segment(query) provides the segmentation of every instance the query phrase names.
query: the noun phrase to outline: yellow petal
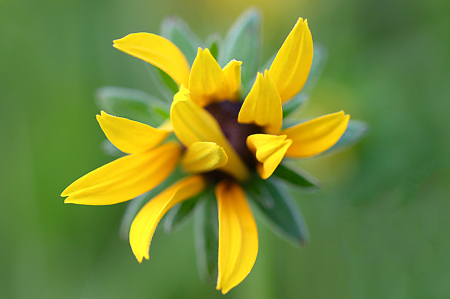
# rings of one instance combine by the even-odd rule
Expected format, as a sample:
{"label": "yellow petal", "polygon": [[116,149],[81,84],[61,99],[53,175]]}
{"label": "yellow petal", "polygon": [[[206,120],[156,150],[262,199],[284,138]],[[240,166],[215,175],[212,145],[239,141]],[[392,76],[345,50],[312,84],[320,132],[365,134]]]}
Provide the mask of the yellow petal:
{"label": "yellow petal", "polygon": [[255,83],[244,101],[238,116],[238,122],[247,124],[252,123],[256,124],[259,126],[264,127],[267,133],[276,134],[280,132],[282,125],[282,117],[283,117],[281,100],[277,88],[268,71],[266,69],[264,76],[260,73],[258,73]]}
{"label": "yellow petal", "polygon": [[340,138],[345,131],[347,127],[350,116],[349,115],[345,115],[343,111],[326,115],[300,124],[282,131],[281,134],[287,135],[287,138],[292,139],[293,143],[287,151],[285,156],[300,158],[310,157],[323,152],[333,146]]}
{"label": "yellow petal", "polygon": [[275,135],[259,134],[250,135],[247,139],[247,145],[250,150],[255,154],[257,160],[263,164],[258,164],[257,170],[260,176],[264,179],[266,179],[272,175],[272,174],[281,162],[292,142],[290,139],[286,139],[286,135],[277,136]]}
{"label": "yellow petal", "polygon": [[230,94],[232,98],[229,99],[231,100],[236,100],[237,98],[241,82],[241,67],[242,63],[241,61],[231,60],[223,69],[223,71],[227,79],[230,89]]}
{"label": "yellow petal", "polygon": [[223,148],[219,146],[213,142],[195,142],[189,146],[182,160],[182,165],[186,171],[193,173],[208,172],[224,166],[228,163],[228,158]]}
{"label": "yellow petal", "polygon": [[131,226],[129,237],[132,250],[135,256],[139,262],[142,262],[143,258],[149,259],[149,250],[151,241],[156,227],[161,219],[168,210],[175,205],[200,193],[205,188],[206,184],[205,179],[201,176],[198,175],[185,178],[177,182],[149,201],[140,211],[136,216]]}
{"label": "yellow petal", "polygon": [[313,43],[311,33],[308,27],[307,20],[299,19],[295,26],[286,39],[276,56],[271,66],[269,71],[278,89],[282,102],[285,102],[297,94],[303,87],[308,77],[312,62],[313,54]]}
{"label": "yellow petal", "polygon": [[193,63],[189,78],[189,89],[191,93],[191,98],[199,105],[203,107],[215,102],[219,102],[226,99],[229,99],[231,94],[227,78],[217,62],[208,49],[203,50],[198,47],[198,53]]}
{"label": "yellow petal", "polygon": [[255,262],[258,251],[258,236],[256,224],[252,213],[249,206],[244,192],[238,184],[230,181],[221,181],[216,187],[215,191],[218,203],[219,229],[219,244],[217,289],[224,294],[244,280],[251,270]]}
{"label": "yellow petal", "polygon": [[74,182],[64,190],[61,196],[68,196],[64,203],[71,203],[89,205],[107,205],[114,204],[126,201],[136,197],[154,188],[169,176],[177,164],[182,149],[180,145],[176,143],[166,143],[153,150],[125,156],[109,163],[85,175]]}
{"label": "yellow petal", "polygon": [[101,115],[97,115],[97,120],[106,136],[118,149],[128,154],[141,152],[152,149],[163,141],[171,133],[169,130],[157,129],[145,124],[127,119],[110,115],[103,111],[101,111]]}
{"label": "yellow petal", "polygon": [[143,60],[159,68],[166,73],[180,86],[183,84],[187,87],[189,76],[189,65],[183,53],[170,41],[160,36],[149,33],[134,33],[126,36],[121,39],[114,40],[114,47],[126,53]]}
{"label": "yellow petal", "polygon": [[194,143],[199,142],[214,142],[225,150],[228,157],[228,163],[220,169],[225,172],[242,181],[247,179],[249,175],[249,171],[244,163],[230,144],[224,135],[219,125],[209,112],[199,106],[189,98],[189,90],[182,87],[178,93],[174,96],[174,100],[172,104],[170,114],[174,132],[180,141],[188,148]]}

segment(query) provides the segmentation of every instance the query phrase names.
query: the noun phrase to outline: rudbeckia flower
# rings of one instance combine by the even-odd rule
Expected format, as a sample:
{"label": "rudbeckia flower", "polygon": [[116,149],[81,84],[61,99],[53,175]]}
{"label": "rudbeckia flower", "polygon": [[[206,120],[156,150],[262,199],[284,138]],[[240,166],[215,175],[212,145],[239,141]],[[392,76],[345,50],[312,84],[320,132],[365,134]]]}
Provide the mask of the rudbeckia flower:
{"label": "rudbeckia flower", "polygon": [[[132,222],[129,234],[131,248],[137,260],[149,259],[149,247],[156,228],[164,215],[176,205],[189,200],[210,187],[214,188],[218,222],[218,267],[217,288],[224,294],[244,280],[254,265],[258,251],[258,236],[256,224],[247,196],[249,183],[258,176],[260,181],[270,180],[284,158],[308,158],[324,152],[334,146],[345,132],[350,116],[341,111],[283,128],[283,105],[299,93],[307,80],[313,58],[313,43],[307,21],[300,18],[284,42],[268,69],[256,74],[256,79],[245,98],[241,84],[241,61],[231,60],[222,68],[208,48],[199,48],[192,65],[176,45],[164,37],[149,33],[134,33],[114,41],[114,47],[126,53],[141,59],[160,69],[177,84],[178,89],[170,106],[170,118],[158,126],[153,127],[138,121],[112,115],[102,111],[97,119],[103,132],[112,144],[126,155],[87,174],[74,182],[63,191],[66,203],[93,205],[109,205],[131,200],[153,189],[166,180],[180,165],[184,176],[163,190],[146,203],[137,214]],[[294,175],[288,179],[296,179],[295,173],[284,167],[280,177]],[[281,207],[289,210],[289,205]]]}

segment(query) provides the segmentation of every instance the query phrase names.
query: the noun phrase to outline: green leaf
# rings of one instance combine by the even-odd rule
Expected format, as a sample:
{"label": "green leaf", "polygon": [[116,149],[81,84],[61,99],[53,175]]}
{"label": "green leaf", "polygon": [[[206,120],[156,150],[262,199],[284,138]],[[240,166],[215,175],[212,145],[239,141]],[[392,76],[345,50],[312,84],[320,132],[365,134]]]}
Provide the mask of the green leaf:
{"label": "green leaf", "polygon": [[292,112],[297,111],[304,102],[308,99],[308,95],[304,93],[299,93],[291,99],[285,103],[283,105],[283,118],[285,118],[289,116]]}
{"label": "green leaf", "polygon": [[178,92],[178,86],[172,78],[164,72],[158,68],[146,62],[146,66],[152,80],[155,85],[162,96],[167,102],[171,102],[175,93]]}
{"label": "green leaf", "polygon": [[208,192],[206,192],[204,197],[199,202],[195,211],[194,225],[195,231],[195,238],[197,262],[199,273],[203,280],[208,283],[215,283],[217,279],[218,267],[218,240],[219,236],[218,225],[218,213],[217,202],[215,199],[213,188],[209,188]]}
{"label": "green leaf", "polygon": [[190,217],[199,199],[202,195],[200,194],[195,197],[178,204],[169,210],[167,214],[164,217],[164,228],[166,233],[170,233],[177,230],[183,226]]}
{"label": "green leaf", "polygon": [[[252,182],[253,186],[249,189],[247,185],[245,188],[249,196],[263,214],[269,221],[276,232],[280,233],[284,237],[298,245],[304,245],[308,243],[309,239],[309,233],[300,211],[298,207],[282,181],[272,178],[265,180],[258,178]],[[254,189],[258,190],[256,193]]]}
{"label": "green leaf", "polygon": [[294,165],[294,164],[287,161],[283,161],[277,168],[274,172],[273,175],[293,185],[311,190],[318,189],[320,184],[318,180],[298,166]]}
{"label": "green leaf", "polygon": [[102,142],[101,146],[104,153],[110,156],[119,157],[124,156],[125,154],[125,153],[121,151],[116,147],[107,139],[106,139]]}
{"label": "green leaf", "polygon": [[261,51],[261,18],[260,11],[254,8],[250,8],[240,16],[230,29],[224,41],[223,46],[219,54],[219,63],[223,68],[230,60],[234,59],[243,62],[241,77],[244,88],[256,74],[260,63]]}
{"label": "green leaf", "polygon": [[337,153],[345,150],[355,144],[359,141],[367,134],[369,130],[369,126],[366,122],[357,120],[350,120],[346,130],[337,143],[332,147],[320,155],[319,156],[325,155],[329,155]]}
{"label": "green leaf", "polygon": [[178,167],[168,178],[159,185],[153,189],[146,193],[131,200],[128,205],[122,218],[121,224],[119,230],[119,234],[122,240],[128,240],[129,236],[129,231],[132,223],[135,217],[140,210],[147,202],[160,193],[168,187],[174,183],[185,177],[185,173]]}
{"label": "green leaf", "polygon": [[108,86],[97,89],[95,97],[96,103],[98,107],[108,113],[113,115],[127,118],[153,126],[159,126],[166,118],[159,113],[154,113],[155,110],[168,110],[168,104],[164,105],[160,100],[141,91],[126,88]]}
{"label": "green leaf", "polygon": [[219,52],[220,47],[222,43],[221,38],[218,34],[211,34],[207,39],[205,43],[207,49],[208,48],[209,49],[213,57],[217,60]]}
{"label": "green leaf", "polygon": [[174,43],[184,54],[191,66],[196,56],[198,47],[202,47],[202,43],[200,40],[185,22],[180,18],[176,16],[169,16],[162,21],[160,32],[162,36],[168,39]]}

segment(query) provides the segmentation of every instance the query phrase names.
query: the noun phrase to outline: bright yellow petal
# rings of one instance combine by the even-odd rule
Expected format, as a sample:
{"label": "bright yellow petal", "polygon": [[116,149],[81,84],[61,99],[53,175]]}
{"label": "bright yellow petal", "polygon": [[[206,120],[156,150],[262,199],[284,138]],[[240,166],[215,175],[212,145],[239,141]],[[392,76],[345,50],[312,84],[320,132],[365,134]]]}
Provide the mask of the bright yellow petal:
{"label": "bright yellow petal", "polygon": [[313,43],[311,33],[308,27],[307,20],[299,19],[295,26],[286,39],[276,56],[270,68],[270,73],[278,89],[282,102],[284,102],[290,99],[300,91],[304,85],[308,77],[312,62],[313,54]]}
{"label": "bright yellow petal", "polygon": [[193,63],[189,78],[189,89],[191,93],[191,98],[199,105],[203,107],[215,102],[219,102],[226,99],[229,99],[231,94],[227,78],[217,62],[208,49],[203,50],[198,47],[198,53]]}
{"label": "bright yellow petal", "polygon": [[303,158],[310,157],[319,154],[332,147],[340,138],[345,131],[347,127],[350,116],[349,115],[345,115],[343,111],[326,115],[300,124],[282,131],[281,134],[287,135],[287,138],[292,139],[293,143],[287,151],[286,156],[290,157]]}
{"label": "bright yellow petal", "polygon": [[106,136],[118,149],[128,154],[141,152],[152,149],[163,141],[172,132],[162,129],[157,129],[145,124],[127,119],[110,115],[103,111],[101,111],[101,115],[97,115],[97,120]]}
{"label": "bright yellow petal", "polygon": [[258,164],[257,170],[260,176],[264,179],[266,179],[272,175],[272,174],[281,162],[292,142],[290,139],[286,139],[286,135],[277,136],[275,135],[259,134],[250,135],[247,139],[247,145],[250,150],[254,153],[258,161],[263,164]]}
{"label": "bright yellow petal", "polygon": [[236,100],[237,98],[241,82],[241,67],[242,63],[241,61],[231,60],[223,69],[223,71],[227,79],[230,89],[230,94],[232,98],[229,99],[231,100]]}
{"label": "bright yellow petal", "polygon": [[255,83],[244,101],[239,113],[238,122],[247,124],[252,123],[256,124],[259,126],[264,127],[266,132],[272,134],[277,134],[281,131],[283,117],[281,100],[277,88],[268,71],[266,69],[264,76],[260,73],[258,73]]}
{"label": "bright yellow petal", "polygon": [[182,160],[182,165],[186,171],[193,173],[208,172],[224,166],[228,163],[228,158],[223,148],[219,146],[213,142],[195,142],[189,146]]}
{"label": "bright yellow petal", "polygon": [[175,205],[200,193],[205,188],[206,184],[205,179],[201,176],[198,175],[185,178],[174,184],[152,199],[142,208],[133,221],[130,231],[129,237],[132,250],[135,256],[139,262],[142,262],[143,258],[149,259],[149,250],[151,241],[155,230],[160,220],[169,209]]}
{"label": "bright yellow petal", "polygon": [[170,41],[160,36],[149,33],[134,33],[126,36],[121,39],[114,40],[114,47],[126,53],[143,60],[159,68],[166,73],[180,86],[183,84],[187,87],[189,76],[189,65],[183,53]]}
{"label": "bright yellow petal", "polygon": [[244,192],[238,184],[228,181],[221,181],[216,187],[215,191],[218,203],[219,229],[219,244],[217,289],[224,294],[243,281],[250,272],[255,262],[258,251],[258,234],[255,221]]}
{"label": "bright yellow petal", "polygon": [[177,164],[182,149],[179,144],[170,142],[162,145],[153,150],[125,156],[107,164],[85,175],[74,182],[64,190],[61,196],[68,196],[64,203],[71,203],[89,205],[107,205],[114,204],[126,201],[136,197],[154,188],[169,176],[172,172]]}
{"label": "bright yellow petal", "polygon": [[219,125],[209,112],[199,106],[189,98],[189,90],[182,87],[178,93],[174,96],[174,100],[172,104],[170,114],[174,132],[180,141],[188,148],[194,143],[199,142],[214,142],[225,150],[228,157],[228,163],[220,169],[241,181],[248,179],[249,171],[244,163],[230,144],[224,135]]}

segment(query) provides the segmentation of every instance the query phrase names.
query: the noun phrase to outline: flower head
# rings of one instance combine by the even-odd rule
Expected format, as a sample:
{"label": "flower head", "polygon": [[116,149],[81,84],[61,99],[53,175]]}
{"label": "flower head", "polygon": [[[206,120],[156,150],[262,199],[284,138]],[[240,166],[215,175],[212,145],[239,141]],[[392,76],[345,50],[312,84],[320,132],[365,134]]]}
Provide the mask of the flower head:
{"label": "flower head", "polygon": [[[259,182],[269,179],[277,169],[284,158],[304,158],[314,156],[328,150],[341,138],[347,127],[349,116],[341,112],[333,113],[283,129],[283,105],[300,92],[308,77],[313,57],[313,43],[307,21],[300,18],[284,42],[268,70],[255,74],[256,78],[248,94],[244,98],[241,83],[241,61],[231,60],[222,68],[208,48],[199,48],[191,67],[182,51],[166,38],[148,33],[135,33],[114,41],[114,47],[154,65],[170,77],[179,87],[170,106],[170,119],[156,128],[137,121],[111,115],[103,111],[96,117],[102,129],[111,143],[126,155],[91,172],[77,180],[64,190],[61,196],[67,196],[65,203],[96,205],[114,204],[130,200],[153,189],[167,179],[179,164],[183,170],[183,177],[147,202],[135,217],[129,233],[131,248],[138,261],[149,258],[149,247],[157,225],[165,214],[173,207],[200,194],[209,186],[213,186],[218,210],[218,269],[217,288],[224,294],[237,285],[248,275],[254,265],[258,250],[258,238],[256,225],[246,194],[252,191],[245,189],[259,176]],[[290,206],[273,204],[271,208],[289,212]],[[279,176],[291,171],[293,176],[298,175],[284,166]]]}

